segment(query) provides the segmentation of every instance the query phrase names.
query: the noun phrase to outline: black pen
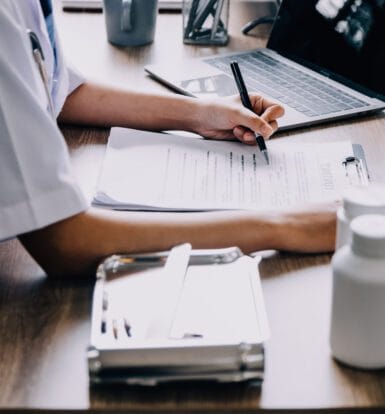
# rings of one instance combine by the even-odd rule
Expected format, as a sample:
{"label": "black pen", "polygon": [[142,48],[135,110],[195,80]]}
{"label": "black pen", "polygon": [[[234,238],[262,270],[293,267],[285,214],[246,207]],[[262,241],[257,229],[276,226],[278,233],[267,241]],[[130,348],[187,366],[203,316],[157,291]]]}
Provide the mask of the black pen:
{"label": "black pen", "polygon": [[[253,111],[253,109],[241,72],[238,63],[235,61],[229,63],[238,89],[243,106]],[[264,138],[260,134],[255,134],[257,144],[259,148],[263,154],[266,160],[267,164],[270,164],[269,157]]]}

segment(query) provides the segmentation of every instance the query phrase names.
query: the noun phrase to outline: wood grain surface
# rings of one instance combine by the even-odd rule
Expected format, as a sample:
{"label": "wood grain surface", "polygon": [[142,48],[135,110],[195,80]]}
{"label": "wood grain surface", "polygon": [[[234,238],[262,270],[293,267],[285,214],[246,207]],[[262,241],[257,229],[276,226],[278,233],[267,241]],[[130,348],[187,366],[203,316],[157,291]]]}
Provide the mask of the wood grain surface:
{"label": "wood grain surface", "polygon": [[[260,269],[272,336],[266,345],[266,376],[262,387],[247,385],[169,385],[156,388],[116,387],[89,388],[86,355],[90,331],[90,313],[93,279],[60,281],[47,279],[16,239],[0,244],[0,408],[3,412],[46,411],[77,412],[88,411],[102,413],[117,410],[124,412],[222,412],[231,413],[266,412],[283,413],[296,411],[321,413],[332,412],[385,412],[385,375],[383,371],[371,372],[360,371],[341,366],[331,358],[328,343],[331,283],[330,255],[294,255],[266,252]],[[155,41],[151,46],[133,49],[117,48],[107,44],[102,13],[63,13],[59,2],[55,3],[56,15],[65,54],[86,77],[123,87],[165,91],[163,87],[145,75],[143,65],[171,57],[177,59],[254,48],[265,44],[269,26],[261,27],[251,36],[242,36],[240,28],[245,22],[272,7],[269,3],[233,0],[230,11],[230,44],[223,48],[195,47],[182,45],[181,15],[161,13],[158,17]],[[278,138],[290,137],[293,141],[328,141],[349,139],[364,146],[372,180],[385,183],[385,123],[382,114],[368,118],[332,124],[278,135]],[[104,152],[109,130],[65,126],[62,130],[69,145],[74,167],[87,197],[92,198]]]}

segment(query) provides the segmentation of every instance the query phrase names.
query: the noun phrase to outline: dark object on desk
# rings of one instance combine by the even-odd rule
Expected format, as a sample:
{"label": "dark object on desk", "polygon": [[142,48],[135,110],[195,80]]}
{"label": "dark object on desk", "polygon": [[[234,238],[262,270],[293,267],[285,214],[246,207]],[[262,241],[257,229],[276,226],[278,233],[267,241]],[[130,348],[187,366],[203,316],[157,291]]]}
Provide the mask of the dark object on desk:
{"label": "dark object on desk", "polygon": [[[185,94],[202,97],[227,96],[231,87],[235,90],[229,62],[236,60],[242,66],[244,79],[249,91],[258,93],[282,104],[285,108],[285,115],[279,121],[280,129],[308,126],[344,118],[360,116],[383,109],[385,105],[385,45],[383,41],[385,37],[385,10],[368,0],[365,1],[367,15],[364,26],[359,24],[363,18],[362,13],[357,16],[354,8],[349,11],[348,26],[342,16],[328,17],[327,12],[318,5],[325,3],[317,0],[283,0],[269,38],[266,48],[202,58],[185,60],[181,64],[165,61],[145,68],[153,77]],[[213,88],[199,93],[195,93],[197,81],[204,79],[216,79],[221,75],[226,75],[221,77],[221,82],[211,82]],[[223,88],[226,78],[228,86]]]}
{"label": "dark object on desk", "polygon": [[208,45],[223,45],[227,44],[229,39],[227,26],[228,18],[229,0],[186,0],[183,4],[183,40],[185,44]]}
{"label": "dark object on desk", "polygon": [[[247,34],[256,27],[261,24],[269,24],[274,23],[276,15],[271,15],[267,16],[264,16],[254,19],[250,21],[241,28],[243,34]],[[281,0],[275,0],[276,5],[278,10],[281,3]]]}
{"label": "dark object on desk", "polygon": [[148,45],[153,42],[155,34],[156,23],[158,12],[158,0],[148,0],[144,1],[140,0],[104,0],[103,6],[108,41],[112,44],[119,46],[127,46],[132,47]]}
{"label": "dark object on desk", "polygon": [[[103,8],[103,0],[62,0],[62,6],[64,11],[70,11],[74,12],[78,11],[95,12],[102,12]],[[158,0],[158,8],[160,12],[167,12],[171,11],[176,12],[180,12],[182,7],[182,0]]]}
{"label": "dark object on desk", "polygon": [[[230,65],[240,96],[243,106],[254,112],[248,93],[238,63],[234,60]],[[268,152],[265,143],[264,138],[258,134],[255,134],[257,144],[259,148],[263,154],[268,165],[270,164],[269,159]]]}

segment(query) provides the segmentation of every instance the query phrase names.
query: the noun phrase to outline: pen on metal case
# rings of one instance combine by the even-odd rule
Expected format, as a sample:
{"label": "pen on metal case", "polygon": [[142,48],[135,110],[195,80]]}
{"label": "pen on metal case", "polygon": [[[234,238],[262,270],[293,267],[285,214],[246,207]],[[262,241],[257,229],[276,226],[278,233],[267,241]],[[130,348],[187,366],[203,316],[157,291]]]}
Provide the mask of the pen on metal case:
{"label": "pen on metal case", "polygon": [[[241,72],[238,63],[235,61],[229,63],[238,89],[243,106],[253,111],[253,109]],[[264,138],[260,134],[255,134],[257,144],[259,148],[263,154],[267,163],[270,164],[269,157]]]}

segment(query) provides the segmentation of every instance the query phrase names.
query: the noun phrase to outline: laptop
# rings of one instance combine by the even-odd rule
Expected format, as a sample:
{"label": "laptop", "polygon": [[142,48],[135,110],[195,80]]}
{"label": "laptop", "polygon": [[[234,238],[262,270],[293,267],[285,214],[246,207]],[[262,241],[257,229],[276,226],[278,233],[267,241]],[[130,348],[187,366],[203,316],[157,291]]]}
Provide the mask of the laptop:
{"label": "laptop", "polygon": [[286,129],[379,111],[385,108],[385,1],[358,0],[283,0],[277,14],[266,48],[229,54],[219,54],[211,57],[187,59],[179,64],[170,59],[166,62],[147,66],[145,69],[151,76],[177,91],[191,96],[202,97],[227,96],[238,93],[230,69],[230,61],[237,60],[240,67],[249,91],[259,93],[281,103],[286,109],[285,115],[280,121],[280,129]]}

